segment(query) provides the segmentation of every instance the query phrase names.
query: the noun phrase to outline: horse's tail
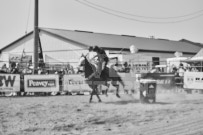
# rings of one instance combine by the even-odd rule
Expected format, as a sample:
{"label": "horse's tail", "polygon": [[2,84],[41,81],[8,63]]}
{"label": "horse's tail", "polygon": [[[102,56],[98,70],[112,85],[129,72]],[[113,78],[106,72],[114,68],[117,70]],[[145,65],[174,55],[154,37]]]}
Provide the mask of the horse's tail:
{"label": "horse's tail", "polygon": [[120,75],[118,75],[117,79],[124,88],[125,84]]}
{"label": "horse's tail", "polygon": [[125,84],[121,77],[118,73],[114,68],[108,68],[109,72],[108,70],[109,74],[109,78],[113,80],[112,81],[118,82],[116,81],[118,81],[124,88]]}

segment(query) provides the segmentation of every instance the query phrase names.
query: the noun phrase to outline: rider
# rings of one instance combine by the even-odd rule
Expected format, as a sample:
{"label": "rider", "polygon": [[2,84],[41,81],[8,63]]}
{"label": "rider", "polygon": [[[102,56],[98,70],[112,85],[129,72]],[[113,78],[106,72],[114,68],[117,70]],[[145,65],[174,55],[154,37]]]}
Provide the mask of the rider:
{"label": "rider", "polygon": [[94,46],[93,51],[97,53],[96,54],[92,59],[96,58],[97,56],[97,67],[96,72],[95,72],[91,75],[87,78],[90,79],[94,76],[98,78],[100,78],[101,73],[106,67],[108,63],[109,59],[107,55],[103,49],[97,46]]}
{"label": "rider", "polygon": [[94,47],[92,46],[91,45],[88,49],[89,51],[87,55],[87,59],[92,63],[94,64],[95,63],[94,58],[95,54],[96,55],[94,51],[93,52]]}

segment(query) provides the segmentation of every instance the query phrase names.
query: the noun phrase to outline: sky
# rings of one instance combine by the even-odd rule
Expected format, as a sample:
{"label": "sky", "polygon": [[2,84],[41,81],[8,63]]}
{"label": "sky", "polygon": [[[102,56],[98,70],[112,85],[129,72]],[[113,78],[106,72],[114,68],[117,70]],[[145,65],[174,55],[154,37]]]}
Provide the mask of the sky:
{"label": "sky", "polygon": [[[122,35],[133,35],[139,37],[144,37],[148,38],[150,37],[173,40],[178,41],[176,40],[186,39],[194,42],[203,43],[203,0],[39,0],[39,27],[73,30],[78,30],[91,31],[97,33],[102,33]],[[0,48],[5,46],[23,36],[28,32],[32,31],[34,27],[34,0],[0,0]]]}

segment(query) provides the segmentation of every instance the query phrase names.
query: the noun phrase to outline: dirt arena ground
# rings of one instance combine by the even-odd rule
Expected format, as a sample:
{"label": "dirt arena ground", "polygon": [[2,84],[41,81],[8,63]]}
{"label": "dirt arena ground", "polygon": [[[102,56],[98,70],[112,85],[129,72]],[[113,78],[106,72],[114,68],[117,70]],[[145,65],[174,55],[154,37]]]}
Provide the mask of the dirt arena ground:
{"label": "dirt arena ground", "polygon": [[89,104],[89,95],[75,96],[56,96],[34,97],[0,97],[0,134],[3,135],[203,135],[203,94],[167,93],[157,94],[157,103],[153,104],[141,104],[139,101],[139,94],[129,95],[121,95],[120,100],[114,95],[110,95],[107,97],[101,94],[102,103],[98,103],[96,97],[93,98],[93,103]]}

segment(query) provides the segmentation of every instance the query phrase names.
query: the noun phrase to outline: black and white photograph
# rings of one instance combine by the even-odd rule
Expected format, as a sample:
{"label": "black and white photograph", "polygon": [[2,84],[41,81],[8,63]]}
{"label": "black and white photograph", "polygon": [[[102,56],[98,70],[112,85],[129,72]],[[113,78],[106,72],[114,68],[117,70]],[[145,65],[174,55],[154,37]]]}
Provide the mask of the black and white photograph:
{"label": "black and white photograph", "polygon": [[203,135],[203,10],[203,0],[0,0],[0,135]]}

